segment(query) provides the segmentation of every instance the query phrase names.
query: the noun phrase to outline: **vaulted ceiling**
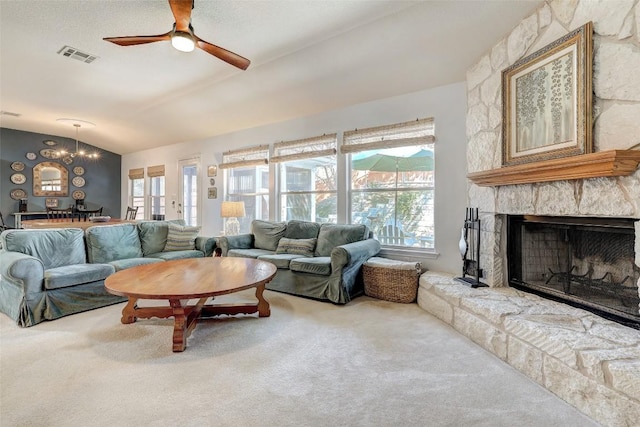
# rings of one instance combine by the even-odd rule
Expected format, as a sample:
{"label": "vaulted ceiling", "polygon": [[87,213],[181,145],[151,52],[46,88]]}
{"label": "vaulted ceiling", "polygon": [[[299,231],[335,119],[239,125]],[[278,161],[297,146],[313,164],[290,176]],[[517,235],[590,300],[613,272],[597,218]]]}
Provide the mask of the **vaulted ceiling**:
{"label": "vaulted ceiling", "polygon": [[[178,52],[167,42],[122,47],[103,41],[103,37],[162,34],[171,29],[174,19],[167,1],[63,0],[56,1],[4,0],[0,2],[0,111],[0,127],[70,137],[76,135],[73,127],[56,122],[56,118],[75,118],[95,123],[97,127],[82,132],[79,139],[120,155],[159,146],[196,140],[350,105],[465,80],[465,72],[484,53],[543,2],[539,0],[411,1],[389,0],[196,0],[191,22],[198,37],[251,59],[251,66],[244,72],[198,49],[190,53]],[[86,63],[57,53],[66,45],[97,57],[92,63]]]}

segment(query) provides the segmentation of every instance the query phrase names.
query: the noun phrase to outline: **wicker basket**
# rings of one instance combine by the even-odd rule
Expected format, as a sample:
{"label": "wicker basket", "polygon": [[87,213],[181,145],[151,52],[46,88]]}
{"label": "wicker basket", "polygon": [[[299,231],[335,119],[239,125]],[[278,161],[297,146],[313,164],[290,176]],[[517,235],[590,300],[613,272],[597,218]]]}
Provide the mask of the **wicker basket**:
{"label": "wicker basket", "polygon": [[421,272],[421,264],[417,263],[405,262],[375,257],[365,262],[363,266],[364,292],[368,296],[393,302],[404,303],[411,303],[416,300],[418,285],[418,278]]}

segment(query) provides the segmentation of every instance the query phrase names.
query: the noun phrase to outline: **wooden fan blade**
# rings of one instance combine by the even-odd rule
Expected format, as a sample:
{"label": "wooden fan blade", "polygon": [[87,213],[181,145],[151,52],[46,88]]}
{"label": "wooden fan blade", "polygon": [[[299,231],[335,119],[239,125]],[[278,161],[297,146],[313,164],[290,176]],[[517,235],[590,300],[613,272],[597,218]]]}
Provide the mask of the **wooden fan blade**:
{"label": "wooden fan blade", "polygon": [[129,46],[134,45],[145,44],[160,41],[166,41],[171,39],[171,31],[164,34],[159,35],[143,36],[136,36],[114,37],[108,37],[102,39],[108,41],[121,46]]}
{"label": "wooden fan blade", "polygon": [[175,19],[176,28],[175,29],[176,31],[185,32],[190,32],[189,27],[191,19],[191,13],[194,6],[194,0],[168,0],[173,14]]}
{"label": "wooden fan blade", "polygon": [[249,67],[251,61],[239,55],[220,47],[207,42],[201,39],[194,35],[196,42],[196,46],[210,54],[240,69],[245,70]]}

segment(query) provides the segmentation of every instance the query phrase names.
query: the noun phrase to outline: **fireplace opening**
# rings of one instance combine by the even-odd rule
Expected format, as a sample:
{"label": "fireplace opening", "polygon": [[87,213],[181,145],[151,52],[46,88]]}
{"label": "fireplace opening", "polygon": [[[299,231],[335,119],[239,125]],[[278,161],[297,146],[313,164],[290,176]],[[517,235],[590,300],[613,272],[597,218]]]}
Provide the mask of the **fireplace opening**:
{"label": "fireplace opening", "polygon": [[618,219],[532,216],[508,216],[507,229],[507,253],[509,282],[510,286],[586,309],[604,317],[640,330],[640,299],[639,290],[640,268],[635,263],[634,243],[635,239],[634,219]]}

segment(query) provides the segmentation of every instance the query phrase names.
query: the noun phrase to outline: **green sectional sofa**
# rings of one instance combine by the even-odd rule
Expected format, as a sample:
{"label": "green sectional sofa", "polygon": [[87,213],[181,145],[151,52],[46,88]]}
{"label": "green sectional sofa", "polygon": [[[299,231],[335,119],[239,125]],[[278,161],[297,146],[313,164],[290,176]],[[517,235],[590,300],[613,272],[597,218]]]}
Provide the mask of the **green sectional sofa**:
{"label": "green sectional sofa", "polygon": [[255,258],[273,263],[278,269],[276,276],[266,287],[271,290],[342,304],[363,293],[363,285],[361,267],[369,258],[378,254],[380,250],[380,243],[371,237],[369,229],[364,225],[343,225],[292,220],[287,223],[253,220],[251,233],[235,236],[222,236],[217,238],[217,245],[221,250],[222,256]]}
{"label": "green sectional sofa", "polygon": [[168,238],[180,234],[193,236],[194,230],[185,229],[183,220],[173,221],[147,221],[134,224],[122,224],[89,227],[86,231],[76,228],[22,230],[18,229],[4,230],[0,236],[2,247],[0,251],[0,310],[23,327],[32,326],[46,320],[52,320],[68,315],[120,302],[126,299],[106,292],[103,281],[116,271],[138,265],[179,258],[211,256],[215,248],[215,238],[196,237],[193,250],[167,245]]}

